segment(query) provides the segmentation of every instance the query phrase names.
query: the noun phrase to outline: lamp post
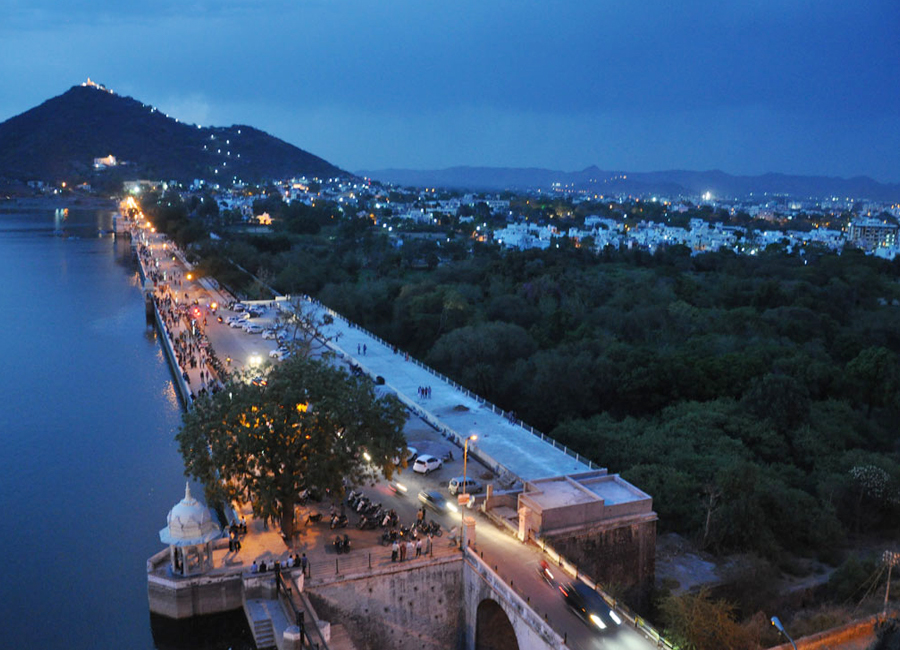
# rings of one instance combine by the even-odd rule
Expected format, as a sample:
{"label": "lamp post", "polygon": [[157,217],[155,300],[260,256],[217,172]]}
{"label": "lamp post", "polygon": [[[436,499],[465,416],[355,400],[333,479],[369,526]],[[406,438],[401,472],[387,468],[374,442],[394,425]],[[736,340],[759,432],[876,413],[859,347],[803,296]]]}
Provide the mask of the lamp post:
{"label": "lamp post", "polygon": [[471,434],[464,440],[464,459],[463,492],[463,497],[457,500],[460,506],[462,534],[461,539],[462,548],[465,549],[467,546],[467,529],[465,519],[465,509],[461,506],[467,506],[469,497],[468,493],[467,476],[467,459],[468,445],[470,440],[477,440],[477,434]]}
{"label": "lamp post", "polygon": [[793,639],[789,636],[780,620],[777,616],[773,616],[770,620],[772,624],[791,644],[795,650],[797,650],[797,647]]}

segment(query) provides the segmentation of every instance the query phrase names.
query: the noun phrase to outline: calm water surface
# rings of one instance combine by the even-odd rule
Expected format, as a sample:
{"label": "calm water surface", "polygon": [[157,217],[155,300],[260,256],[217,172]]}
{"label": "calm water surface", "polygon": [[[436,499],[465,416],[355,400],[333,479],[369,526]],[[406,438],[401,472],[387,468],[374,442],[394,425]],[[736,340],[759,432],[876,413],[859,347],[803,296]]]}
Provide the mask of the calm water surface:
{"label": "calm water surface", "polygon": [[2,526],[0,545],[5,572],[0,581],[3,629],[0,633],[0,648],[154,648],[146,595],[146,558],[163,548],[157,536],[169,509],[184,495],[183,465],[174,440],[180,421],[181,410],[161,348],[146,323],[137,270],[131,263],[129,243],[98,232],[111,229],[112,212],[70,210],[67,215],[53,210],[18,210],[0,202],[0,301],[2,317],[0,392],[4,399],[0,414],[0,491]]}

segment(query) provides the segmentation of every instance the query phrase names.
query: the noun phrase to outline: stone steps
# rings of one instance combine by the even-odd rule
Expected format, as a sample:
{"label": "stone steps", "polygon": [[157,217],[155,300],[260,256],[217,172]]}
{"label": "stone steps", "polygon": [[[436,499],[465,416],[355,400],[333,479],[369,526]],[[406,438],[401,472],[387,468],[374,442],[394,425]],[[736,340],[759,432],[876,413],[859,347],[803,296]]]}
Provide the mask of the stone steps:
{"label": "stone steps", "polygon": [[260,599],[247,599],[244,604],[245,613],[253,635],[255,644],[258,649],[277,647],[275,631],[270,610],[270,605],[278,608],[278,604],[274,601],[268,601]]}

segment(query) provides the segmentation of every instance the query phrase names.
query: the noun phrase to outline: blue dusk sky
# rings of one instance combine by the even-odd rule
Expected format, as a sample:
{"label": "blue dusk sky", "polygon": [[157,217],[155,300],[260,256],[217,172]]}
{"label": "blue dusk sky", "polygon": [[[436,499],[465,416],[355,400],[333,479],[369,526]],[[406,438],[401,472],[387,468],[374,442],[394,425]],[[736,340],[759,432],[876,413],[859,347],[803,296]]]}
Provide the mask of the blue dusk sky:
{"label": "blue dusk sky", "polygon": [[736,174],[775,172],[845,176],[868,175],[882,181],[900,182],[900,2],[896,0],[579,0],[443,0],[165,0],[142,2],[107,0],[0,0],[0,121],[22,112],[90,77],[184,121],[206,125],[252,124],[351,171],[389,167],[440,168],[457,165],[534,166],[573,171],[594,164],[609,170],[719,169]]}

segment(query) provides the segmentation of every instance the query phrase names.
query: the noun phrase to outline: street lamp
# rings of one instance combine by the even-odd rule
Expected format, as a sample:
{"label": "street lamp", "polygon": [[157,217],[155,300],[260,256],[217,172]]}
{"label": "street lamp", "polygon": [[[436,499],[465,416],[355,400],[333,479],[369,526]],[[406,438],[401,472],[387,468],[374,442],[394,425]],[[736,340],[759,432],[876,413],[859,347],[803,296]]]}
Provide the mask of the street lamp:
{"label": "street lamp", "polygon": [[[467,505],[469,500],[467,480],[467,461],[468,445],[470,440],[477,440],[477,434],[471,434],[464,440],[464,459],[463,492],[463,496],[457,499],[460,506]],[[462,548],[464,549],[468,546],[467,537],[467,528],[465,520],[465,509],[460,507],[461,517],[461,523],[462,531],[461,538]]]}
{"label": "street lamp", "polygon": [[791,644],[795,650],[797,650],[797,647],[794,641],[788,634],[785,629],[783,625],[777,616],[773,616],[770,620],[772,624]]}

